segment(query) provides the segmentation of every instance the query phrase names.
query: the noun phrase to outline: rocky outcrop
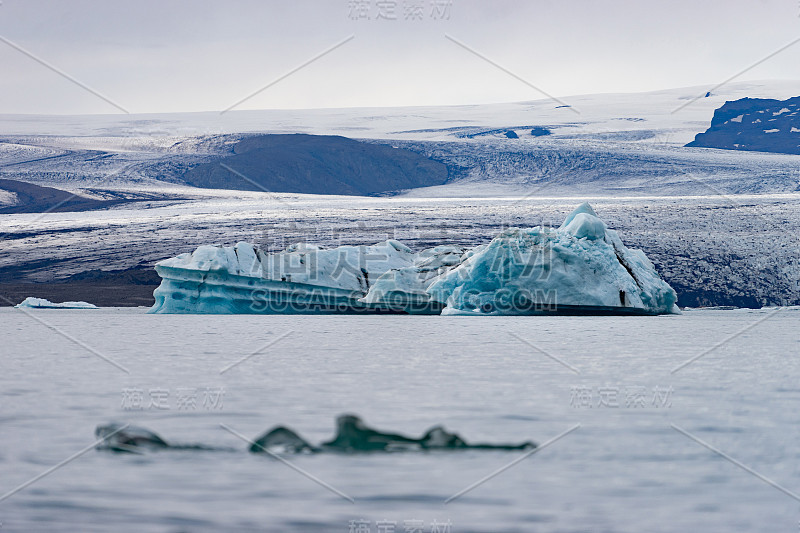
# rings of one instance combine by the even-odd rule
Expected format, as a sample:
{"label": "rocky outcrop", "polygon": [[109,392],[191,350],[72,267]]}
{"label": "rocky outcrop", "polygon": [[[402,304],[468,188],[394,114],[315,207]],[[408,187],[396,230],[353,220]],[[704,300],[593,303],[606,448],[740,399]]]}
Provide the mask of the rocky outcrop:
{"label": "rocky outcrop", "polygon": [[370,195],[443,184],[448,180],[448,170],[445,165],[408,150],[385,145],[362,142],[339,136],[326,136],[299,134],[282,135],[260,135],[244,139],[235,146],[233,155],[214,162],[199,165],[185,173],[181,178],[187,183],[196,187],[277,192],[348,195]]}
{"label": "rocky outcrop", "polygon": [[715,111],[710,127],[706,132],[698,134],[695,140],[685,146],[796,154],[800,154],[800,96],[784,100],[743,98],[735,101],[729,101]]}

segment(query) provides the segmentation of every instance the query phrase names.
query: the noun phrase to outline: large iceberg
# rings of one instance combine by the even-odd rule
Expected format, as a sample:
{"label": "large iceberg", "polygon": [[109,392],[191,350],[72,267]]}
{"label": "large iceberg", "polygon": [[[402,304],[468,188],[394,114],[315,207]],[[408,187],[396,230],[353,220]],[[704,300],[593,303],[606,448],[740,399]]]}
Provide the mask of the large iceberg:
{"label": "large iceberg", "polygon": [[616,232],[609,229],[586,202],[569,215],[559,228],[507,229],[489,243],[472,248],[446,245],[415,252],[395,239],[369,246],[343,246],[326,250],[309,244],[296,244],[279,253],[270,254],[249,243],[241,242],[232,247],[207,246],[155,264],[163,283],[155,291],[156,302],[151,313],[392,313],[486,315],[518,315],[551,313],[630,314],[658,314],[678,312],[675,291],[662,280],[643,252],[626,248]]}
{"label": "large iceberg", "polygon": [[163,281],[154,293],[156,303],[150,312],[163,313],[324,313],[392,312],[440,313],[442,306],[429,302],[427,296],[415,299],[413,294],[409,294],[409,301],[395,299],[395,305],[388,305],[385,298],[375,304],[366,298],[372,288],[386,286],[385,275],[412,269],[429,257],[428,251],[415,253],[398,241],[389,240],[370,246],[343,246],[327,250],[308,244],[294,244],[281,253],[269,254],[249,243],[241,242],[232,247],[202,245],[191,254],[187,253],[157,263],[155,267]]}
{"label": "large iceberg", "polygon": [[494,238],[487,247],[468,258],[455,268],[440,276],[426,289],[432,299],[445,303],[444,314],[464,314],[513,315],[553,311],[570,312],[618,312],[628,314],[655,314],[675,312],[677,296],[673,289],[661,279],[643,252],[626,248],[615,231],[608,229],[586,202],[572,213],[559,228],[536,227],[529,229],[509,229]]}

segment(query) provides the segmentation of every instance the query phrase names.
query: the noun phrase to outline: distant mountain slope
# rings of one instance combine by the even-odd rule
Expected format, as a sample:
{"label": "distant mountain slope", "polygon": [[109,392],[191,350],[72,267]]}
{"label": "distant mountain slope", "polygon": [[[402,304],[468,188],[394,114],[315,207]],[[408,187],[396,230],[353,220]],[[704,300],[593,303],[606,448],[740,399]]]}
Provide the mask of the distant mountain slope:
{"label": "distant mountain slope", "polygon": [[784,100],[745,98],[727,102],[715,111],[710,127],[706,132],[698,134],[694,140],[685,146],[692,147],[703,147],[739,150],[800,154],[800,96]]}
{"label": "distant mountain slope", "polygon": [[0,199],[4,200],[0,205],[0,214],[80,212],[106,209],[123,204],[168,201],[184,201],[189,199],[185,196],[168,192],[150,191],[123,191],[110,189],[92,188],[79,189],[84,193],[95,196],[95,198],[89,197],[69,191],[51,187],[47,187],[16,180],[0,179]]}
{"label": "distant mountain slope", "polygon": [[91,210],[104,208],[127,201],[123,200],[106,201],[89,198],[51,187],[44,187],[19,181],[6,179],[0,179],[0,190],[12,192],[16,195],[16,202],[12,205],[0,207],[0,214],[20,213],[51,212],[62,212]]}
{"label": "distant mountain slope", "polygon": [[448,177],[448,171],[445,165],[408,150],[377,144],[366,143],[339,136],[324,136],[301,134],[278,134],[249,137],[235,144],[233,155],[216,162],[202,164],[186,172],[182,177],[188,184],[200,187],[242,190],[265,190],[273,192],[355,195],[365,195],[444,184]]}

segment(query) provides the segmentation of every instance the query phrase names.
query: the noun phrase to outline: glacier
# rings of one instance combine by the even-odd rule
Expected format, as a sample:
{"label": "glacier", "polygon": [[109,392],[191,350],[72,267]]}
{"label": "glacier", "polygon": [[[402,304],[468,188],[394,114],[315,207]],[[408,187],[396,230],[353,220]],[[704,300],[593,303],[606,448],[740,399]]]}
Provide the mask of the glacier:
{"label": "glacier", "polygon": [[679,313],[676,293],[660,276],[642,251],[626,248],[616,231],[609,229],[587,202],[573,211],[560,227],[509,228],[488,243],[471,248],[453,245],[442,245],[416,252],[397,240],[389,240],[369,246],[343,246],[326,249],[305,243],[293,244],[280,253],[269,253],[245,241],[231,247],[204,245],[191,252],[158,262],[154,268],[163,280],[154,293],[156,301],[150,313],[251,313],[274,314],[325,313],[393,313],[463,315],[598,314],[656,314]]}

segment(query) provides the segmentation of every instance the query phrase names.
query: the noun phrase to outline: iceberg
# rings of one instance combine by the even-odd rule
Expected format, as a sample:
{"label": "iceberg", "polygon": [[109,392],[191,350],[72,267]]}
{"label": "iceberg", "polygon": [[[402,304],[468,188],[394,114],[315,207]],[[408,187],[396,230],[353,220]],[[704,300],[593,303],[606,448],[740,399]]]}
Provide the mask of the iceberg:
{"label": "iceberg", "polygon": [[443,315],[515,315],[554,312],[566,313],[653,314],[678,313],[676,293],[658,274],[643,252],[626,248],[616,232],[607,228],[588,203],[584,203],[568,216],[559,228],[536,227],[528,229],[510,228],[496,237],[483,249],[474,254],[455,268],[438,277],[427,289],[432,299],[445,304]]}
{"label": "iceberg", "polygon": [[98,309],[98,307],[89,303],[81,301],[70,301],[59,303],[53,303],[46,299],[33,297],[27,297],[24,301],[16,305],[15,308],[30,309]]}
{"label": "iceberg", "polygon": [[241,242],[232,247],[203,245],[194,251],[158,262],[155,267],[163,282],[154,292],[156,300],[151,313],[260,313],[264,314],[335,313],[389,313],[467,315],[598,314],[656,314],[679,313],[676,292],[662,279],[643,252],[625,247],[616,231],[609,229],[587,202],[571,213],[560,227],[511,228],[504,231],[489,243],[471,248],[446,244],[416,252],[394,239],[368,246],[343,246],[325,249],[309,244],[294,244],[282,252],[270,254],[249,243]]}
{"label": "iceberg", "polygon": [[[399,272],[414,267],[425,253],[415,254],[405,245],[393,239],[370,246],[343,246],[327,249],[307,244],[294,244],[281,253],[269,254],[249,243],[241,242],[232,247],[203,245],[192,252],[158,262],[154,267],[163,280],[154,293],[156,301],[151,313],[243,313],[286,314],[317,313],[360,313],[369,312],[438,314],[443,306],[429,303],[427,297],[417,302],[409,294],[409,301],[399,301],[393,306],[382,300],[375,305],[365,298],[374,284],[389,272]],[[384,288],[388,283],[385,278],[379,285]]]}

